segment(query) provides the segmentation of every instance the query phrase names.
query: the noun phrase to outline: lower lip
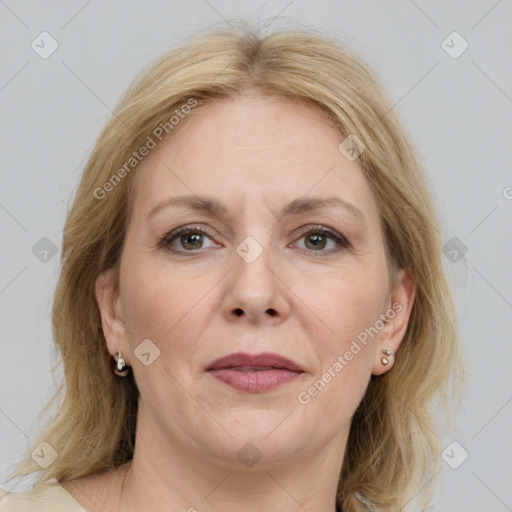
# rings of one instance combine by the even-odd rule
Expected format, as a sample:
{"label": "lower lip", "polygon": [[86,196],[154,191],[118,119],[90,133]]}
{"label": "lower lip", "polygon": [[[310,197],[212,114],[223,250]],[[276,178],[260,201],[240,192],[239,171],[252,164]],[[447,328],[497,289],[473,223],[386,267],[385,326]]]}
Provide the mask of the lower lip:
{"label": "lower lip", "polygon": [[238,390],[256,393],[265,392],[285,384],[298,378],[302,373],[297,372],[284,369],[267,370],[244,372],[237,370],[227,369],[209,370],[213,376],[225,383]]}

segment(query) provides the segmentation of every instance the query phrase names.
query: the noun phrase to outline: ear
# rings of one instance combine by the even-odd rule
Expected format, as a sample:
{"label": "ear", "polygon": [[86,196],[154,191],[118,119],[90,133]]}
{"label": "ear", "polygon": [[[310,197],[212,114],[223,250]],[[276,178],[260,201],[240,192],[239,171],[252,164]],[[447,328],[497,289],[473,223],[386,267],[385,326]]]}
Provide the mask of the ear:
{"label": "ear", "polygon": [[[384,322],[384,327],[376,340],[376,351],[372,371],[372,375],[380,375],[385,373],[392,368],[395,360],[395,356],[405,336],[409,321],[415,297],[415,282],[409,269],[400,269],[398,282],[391,294],[387,309],[383,314],[387,316]],[[384,350],[391,352],[391,355],[387,355],[382,352]],[[383,356],[389,362],[383,365]]]}
{"label": "ear", "polygon": [[109,269],[99,275],[95,283],[95,295],[98,305],[101,317],[103,331],[109,353],[114,357],[118,351],[122,352],[126,364],[130,365],[130,354],[127,334],[127,330],[119,292],[118,279],[115,269]]}

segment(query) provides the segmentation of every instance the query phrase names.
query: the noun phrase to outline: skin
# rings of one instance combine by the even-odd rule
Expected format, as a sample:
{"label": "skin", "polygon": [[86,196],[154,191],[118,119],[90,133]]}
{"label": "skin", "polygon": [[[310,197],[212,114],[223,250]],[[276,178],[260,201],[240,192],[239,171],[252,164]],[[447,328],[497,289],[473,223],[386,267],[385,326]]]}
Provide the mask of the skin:
{"label": "skin", "polygon": [[[96,293],[109,352],[113,356],[120,350],[134,374],[140,393],[134,460],[119,469],[62,483],[86,510],[110,510],[287,511],[334,512],[337,483],[352,417],[372,377],[392,369],[393,356],[387,366],[381,364],[381,348],[396,353],[405,334],[415,294],[411,276],[402,270],[397,287],[391,291],[376,201],[358,161],[350,161],[337,149],[343,137],[329,124],[323,114],[290,100],[265,98],[251,92],[236,99],[217,101],[181,121],[178,129],[139,164],[134,184],[136,192],[120,268],[120,288],[116,288],[112,272],[107,271],[96,282]],[[205,366],[222,356],[239,351],[250,353],[274,352],[296,361],[305,371],[297,380],[263,393],[238,392],[204,371]],[[298,394],[309,389],[348,349],[360,333],[373,324],[397,301],[403,308],[382,328],[306,406],[298,402]],[[148,220],[147,215],[161,200],[188,194],[213,197],[225,204],[227,212],[221,216],[173,207],[164,208]],[[296,198],[335,196],[351,203],[362,212],[362,220],[346,210],[334,206],[277,219],[277,211]],[[173,229],[187,225],[206,228],[210,234],[201,237],[179,236],[166,248],[158,242]],[[344,236],[351,245],[339,248],[331,238],[301,234],[300,227],[320,225]],[[252,236],[264,252],[249,264],[235,250],[247,236]],[[134,349],[147,338],[160,350],[160,355],[147,367],[134,354]],[[252,467],[245,466],[236,455],[247,442],[252,442],[263,457]]]}

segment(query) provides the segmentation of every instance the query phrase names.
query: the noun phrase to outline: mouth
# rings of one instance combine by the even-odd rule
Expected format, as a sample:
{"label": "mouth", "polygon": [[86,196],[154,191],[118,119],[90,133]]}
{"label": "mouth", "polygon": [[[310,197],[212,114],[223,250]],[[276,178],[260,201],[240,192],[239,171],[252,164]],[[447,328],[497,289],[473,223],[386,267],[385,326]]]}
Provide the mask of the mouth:
{"label": "mouth", "polygon": [[208,366],[207,371],[225,369],[229,369],[243,371],[262,371],[279,369],[283,369],[296,372],[305,372],[296,362],[274,353],[250,354],[238,352],[240,353],[234,353],[216,360]]}
{"label": "mouth", "polygon": [[276,367],[271,366],[267,367],[257,367],[242,366],[238,367],[232,367],[228,369],[235,370],[244,372],[263,371],[281,369]]}
{"label": "mouth", "polygon": [[205,370],[222,382],[240,391],[255,393],[265,392],[285,384],[296,379],[305,372],[298,364],[289,359],[273,353],[266,353],[255,355],[240,353],[234,353],[215,361]]}

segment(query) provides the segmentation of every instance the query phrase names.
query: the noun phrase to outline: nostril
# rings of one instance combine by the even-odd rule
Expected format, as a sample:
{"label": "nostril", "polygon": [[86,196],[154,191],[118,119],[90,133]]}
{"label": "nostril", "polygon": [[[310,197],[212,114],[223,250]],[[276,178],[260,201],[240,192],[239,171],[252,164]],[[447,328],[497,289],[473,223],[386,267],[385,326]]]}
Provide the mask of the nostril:
{"label": "nostril", "polygon": [[[272,308],[267,309],[267,313],[271,316],[276,316],[277,314],[276,310]],[[237,308],[234,311],[234,313],[238,316],[242,316],[244,313],[243,309]]]}

